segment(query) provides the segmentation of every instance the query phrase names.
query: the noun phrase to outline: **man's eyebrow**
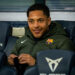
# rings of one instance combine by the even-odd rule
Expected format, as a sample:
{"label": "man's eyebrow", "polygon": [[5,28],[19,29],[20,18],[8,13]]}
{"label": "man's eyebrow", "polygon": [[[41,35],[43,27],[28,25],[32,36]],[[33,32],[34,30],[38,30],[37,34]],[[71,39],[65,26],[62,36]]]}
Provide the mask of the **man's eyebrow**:
{"label": "man's eyebrow", "polygon": [[41,19],[45,19],[43,18],[40,18],[37,20]]}
{"label": "man's eyebrow", "polygon": [[34,20],[32,19],[27,19],[30,20]]}

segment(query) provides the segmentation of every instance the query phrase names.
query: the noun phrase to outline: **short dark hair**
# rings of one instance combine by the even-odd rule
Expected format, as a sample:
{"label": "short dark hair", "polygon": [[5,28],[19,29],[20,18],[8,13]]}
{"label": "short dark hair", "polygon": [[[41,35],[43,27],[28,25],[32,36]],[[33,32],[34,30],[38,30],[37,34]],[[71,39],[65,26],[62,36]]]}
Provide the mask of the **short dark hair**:
{"label": "short dark hair", "polygon": [[44,4],[35,4],[31,6],[30,6],[27,11],[27,18],[29,16],[29,12],[37,10],[42,10],[44,14],[48,17],[50,16],[50,12],[48,7]]}

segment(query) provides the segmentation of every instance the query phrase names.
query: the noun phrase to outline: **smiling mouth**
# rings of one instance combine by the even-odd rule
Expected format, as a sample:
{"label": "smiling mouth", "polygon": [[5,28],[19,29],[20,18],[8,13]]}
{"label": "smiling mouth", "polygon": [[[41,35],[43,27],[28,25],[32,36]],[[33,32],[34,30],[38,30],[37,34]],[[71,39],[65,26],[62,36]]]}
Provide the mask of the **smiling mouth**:
{"label": "smiling mouth", "polygon": [[35,35],[36,34],[38,34],[42,31],[40,30],[34,30]]}

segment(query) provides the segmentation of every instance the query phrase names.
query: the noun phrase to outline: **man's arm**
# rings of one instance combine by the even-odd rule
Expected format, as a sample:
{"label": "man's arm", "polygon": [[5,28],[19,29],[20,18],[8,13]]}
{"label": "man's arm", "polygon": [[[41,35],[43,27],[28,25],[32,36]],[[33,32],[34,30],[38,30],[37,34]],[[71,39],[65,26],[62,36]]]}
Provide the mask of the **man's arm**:
{"label": "man's arm", "polygon": [[10,65],[14,65],[14,58],[18,57],[17,54],[17,47],[18,41],[16,41],[16,43],[14,47],[14,48],[11,53],[8,57],[8,62]]}
{"label": "man's arm", "polygon": [[62,40],[61,41],[58,46],[59,49],[62,49],[65,50],[63,49],[68,50],[75,51],[75,48],[73,43],[70,39],[66,38],[68,39]]}

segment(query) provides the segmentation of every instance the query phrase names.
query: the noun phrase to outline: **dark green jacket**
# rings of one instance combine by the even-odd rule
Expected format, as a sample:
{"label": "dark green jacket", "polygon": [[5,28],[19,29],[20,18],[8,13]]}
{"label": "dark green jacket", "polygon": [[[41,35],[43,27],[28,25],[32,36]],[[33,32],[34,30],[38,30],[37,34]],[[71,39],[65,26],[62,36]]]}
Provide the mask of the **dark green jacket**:
{"label": "dark green jacket", "polygon": [[39,39],[34,38],[28,27],[24,28],[26,29],[25,36],[21,38],[18,40],[17,40],[14,50],[11,52],[17,55],[21,54],[22,53],[30,54],[31,55],[35,58],[36,58],[36,56],[37,52],[45,50],[57,49],[70,50],[74,50],[74,46],[72,42],[67,36],[66,32],[64,30],[61,26],[61,25],[55,23],[51,23],[49,31],[48,31]]}

